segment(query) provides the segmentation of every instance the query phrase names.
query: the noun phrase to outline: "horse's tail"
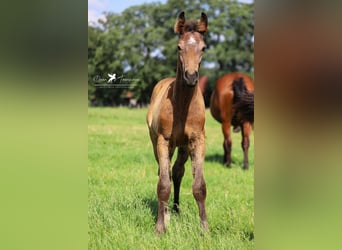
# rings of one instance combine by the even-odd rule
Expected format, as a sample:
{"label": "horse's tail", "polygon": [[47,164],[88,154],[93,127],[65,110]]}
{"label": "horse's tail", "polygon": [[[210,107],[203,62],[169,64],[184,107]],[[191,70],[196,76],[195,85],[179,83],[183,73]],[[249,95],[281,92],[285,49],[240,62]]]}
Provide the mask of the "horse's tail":
{"label": "horse's tail", "polygon": [[243,77],[239,77],[233,81],[233,90],[234,94],[233,101],[233,107],[235,111],[234,117],[235,121],[233,121],[233,122],[241,124],[244,122],[249,122],[253,124],[254,122],[254,91],[252,92],[248,91]]}

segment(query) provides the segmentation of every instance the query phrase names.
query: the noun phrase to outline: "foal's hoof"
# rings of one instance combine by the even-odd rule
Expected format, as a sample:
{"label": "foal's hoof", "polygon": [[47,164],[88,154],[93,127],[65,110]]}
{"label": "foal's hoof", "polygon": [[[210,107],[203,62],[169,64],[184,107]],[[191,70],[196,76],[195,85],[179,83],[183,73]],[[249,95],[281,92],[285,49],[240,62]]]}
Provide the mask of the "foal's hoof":
{"label": "foal's hoof", "polygon": [[155,230],[155,234],[158,236],[164,234],[165,234],[166,230],[165,225],[162,225],[156,224]]}
{"label": "foal's hoof", "polygon": [[164,224],[167,225],[169,224],[171,219],[171,215],[169,211],[167,210],[164,214]]}
{"label": "foal's hoof", "polygon": [[244,163],[243,168],[243,170],[248,170],[249,168],[249,164],[248,163]]}
{"label": "foal's hoof", "polygon": [[204,221],[201,222],[201,227],[204,232],[209,232],[209,226],[207,221],[202,222]]}
{"label": "foal's hoof", "polygon": [[178,205],[176,204],[174,204],[172,209],[175,213],[180,214],[181,211],[180,210]]}

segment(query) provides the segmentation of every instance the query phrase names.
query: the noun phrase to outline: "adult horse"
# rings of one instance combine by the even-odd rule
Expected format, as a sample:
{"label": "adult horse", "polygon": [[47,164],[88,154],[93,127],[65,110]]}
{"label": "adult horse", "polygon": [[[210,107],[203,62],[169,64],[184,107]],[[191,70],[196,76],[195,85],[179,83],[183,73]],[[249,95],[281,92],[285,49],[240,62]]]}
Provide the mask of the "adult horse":
{"label": "adult horse", "polygon": [[171,190],[171,177],[170,164],[175,148],[178,147],[178,151],[177,158],[172,169],[172,177],[174,188],[174,202],[173,209],[179,213],[179,194],[181,181],[184,174],[184,165],[190,155],[192,166],[193,182],[192,186],[193,194],[198,206],[202,227],[208,231],[208,226],[205,207],[206,191],[206,185],[203,174],[203,166],[205,154],[205,133],[204,129],[205,119],[205,108],[202,93],[197,83],[199,78],[199,68],[203,52],[206,47],[203,36],[207,29],[208,22],[206,14],[202,13],[200,21],[185,21],[185,17],[184,12],[180,12],[174,28],[174,32],[179,34],[178,47],[178,57],[176,78],[167,78],[160,81],[154,88],[151,99],[151,103],[146,118],[149,129],[150,136],[153,146],[155,158],[159,165],[158,173],[160,178],[157,185],[158,203],[158,218],[156,224],[156,233],[164,233],[166,229],[164,219],[169,216],[167,206],[168,201]]}
{"label": "adult horse", "polygon": [[205,105],[206,107],[209,106],[210,100],[210,92],[209,92],[207,87],[208,83],[208,77],[205,75],[199,78],[198,84],[200,88],[204,99]]}
{"label": "adult horse", "polygon": [[224,154],[223,163],[229,167],[231,163],[231,150],[232,146],[231,133],[231,125],[237,128],[241,128],[242,136],[242,140],[241,144],[244,154],[244,159],[243,168],[248,170],[249,164],[248,157],[249,139],[252,129],[252,125],[254,122],[254,84],[251,78],[244,74],[237,72],[229,73],[218,79],[217,83],[211,97],[210,104],[210,110],[212,115],[218,122],[222,123],[222,130],[224,137],[224,144],[223,142]]}

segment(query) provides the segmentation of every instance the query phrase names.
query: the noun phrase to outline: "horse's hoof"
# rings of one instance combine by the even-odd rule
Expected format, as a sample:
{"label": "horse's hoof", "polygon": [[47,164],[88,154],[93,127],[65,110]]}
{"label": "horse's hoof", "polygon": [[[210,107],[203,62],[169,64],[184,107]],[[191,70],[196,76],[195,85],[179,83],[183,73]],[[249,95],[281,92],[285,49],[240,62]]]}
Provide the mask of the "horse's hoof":
{"label": "horse's hoof", "polygon": [[228,168],[231,168],[231,162],[224,162],[223,165]]}
{"label": "horse's hoof", "polygon": [[244,170],[248,170],[249,168],[249,164],[247,163],[248,164],[244,164],[243,169]]}

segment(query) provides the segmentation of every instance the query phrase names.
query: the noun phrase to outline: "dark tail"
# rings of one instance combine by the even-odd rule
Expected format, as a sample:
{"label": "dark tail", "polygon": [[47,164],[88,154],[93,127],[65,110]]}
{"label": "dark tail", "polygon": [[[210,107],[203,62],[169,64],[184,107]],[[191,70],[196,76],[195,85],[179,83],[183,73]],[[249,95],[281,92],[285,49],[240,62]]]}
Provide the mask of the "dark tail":
{"label": "dark tail", "polygon": [[[245,82],[243,77],[241,77],[233,81],[233,89],[234,93],[233,102],[233,107],[235,111],[233,119],[233,126],[240,125],[244,122],[249,122],[253,124],[254,122],[254,92],[249,92],[246,87]],[[234,125],[235,122],[236,125]]]}

